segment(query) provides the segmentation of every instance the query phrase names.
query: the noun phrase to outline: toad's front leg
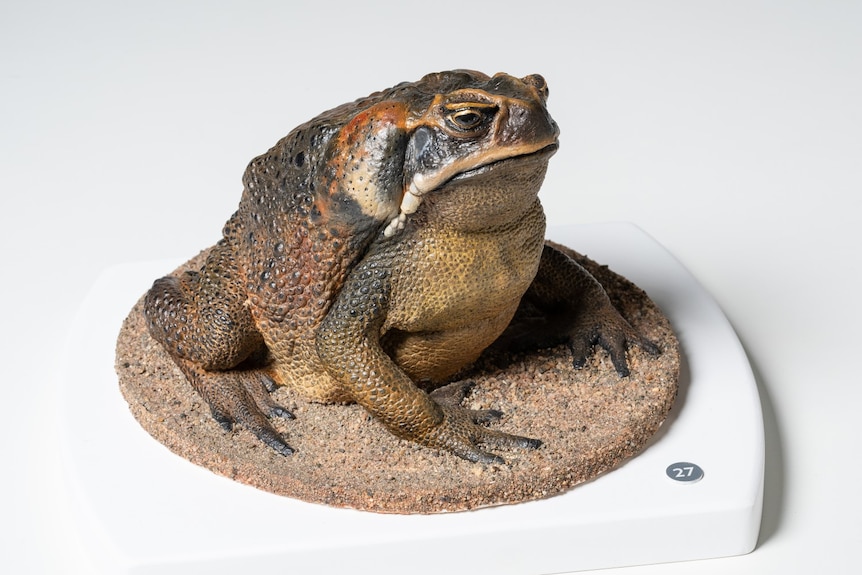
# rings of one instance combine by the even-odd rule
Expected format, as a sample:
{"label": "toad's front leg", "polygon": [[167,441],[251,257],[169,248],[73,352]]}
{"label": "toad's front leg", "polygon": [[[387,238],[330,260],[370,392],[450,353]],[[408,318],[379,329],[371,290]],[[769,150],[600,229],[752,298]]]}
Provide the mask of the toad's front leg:
{"label": "toad's front leg", "polygon": [[444,392],[429,394],[419,388],[380,346],[380,331],[385,319],[390,293],[390,272],[372,261],[362,264],[352,272],[338,298],[321,325],[316,340],[318,353],[329,373],[344,386],[346,392],[396,436],[430,447],[444,450],[472,462],[501,463],[503,458],[485,450],[481,446],[535,448],[541,445],[539,441],[489,429],[481,424],[499,416],[497,412],[475,411],[459,406],[464,394]]}

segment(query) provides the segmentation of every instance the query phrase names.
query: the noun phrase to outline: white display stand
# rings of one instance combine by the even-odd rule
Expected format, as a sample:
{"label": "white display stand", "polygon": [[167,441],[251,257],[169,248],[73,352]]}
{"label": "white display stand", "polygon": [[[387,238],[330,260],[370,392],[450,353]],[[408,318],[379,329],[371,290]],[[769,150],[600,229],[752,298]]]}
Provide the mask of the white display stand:
{"label": "white display stand", "polygon": [[98,279],[81,307],[69,345],[61,382],[61,436],[69,498],[79,536],[97,568],[112,574],[358,573],[397,574],[541,574],[738,555],[752,551],[759,533],[763,485],[764,441],[759,396],[747,358],[733,330],[715,302],[673,256],[635,225],[614,223],[549,229],[549,237],[606,264],[644,289],[669,318],[679,338],[684,356],[679,395],[668,420],[643,452],[613,472],[551,499],[467,512],[432,515],[387,515],[324,507],[270,494],[216,475],[177,456],[148,435],[134,419],[120,393],[114,367],[115,342],[123,319],[154,279],[168,272],[181,261],[123,265],[107,270]]}

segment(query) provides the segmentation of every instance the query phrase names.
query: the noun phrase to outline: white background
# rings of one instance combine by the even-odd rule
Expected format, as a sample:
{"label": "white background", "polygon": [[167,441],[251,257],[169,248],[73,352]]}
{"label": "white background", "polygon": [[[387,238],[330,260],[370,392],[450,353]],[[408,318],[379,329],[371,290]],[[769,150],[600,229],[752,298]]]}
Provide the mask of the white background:
{"label": "white background", "polygon": [[306,2],[300,7],[283,2],[81,2],[4,2],[0,9],[0,237],[3,252],[0,389],[3,423],[0,463],[0,564],[5,572],[68,572],[61,517],[48,522],[43,494],[59,486],[42,472],[57,448],[50,435],[55,399],[50,383],[74,312],[99,271],[116,263],[190,256],[215,241],[239,198],[241,174],[247,162],[297,125],[325,109],[426,72],[459,67],[522,75],[539,72],[550,82],[550,110],[562,128],[562,147],[551,163],[543,197],[551,225],[622,220],[635,222],[677,256],[717,299],[738,332],[756,372],[764,408],[767,453],[764,516],[758,548],[748,556],[624,570],[628,573],[848,573],[857,562],[862,539],[859,446],[860,257],[862,242],[862,2],[780,2],[542,2]]}

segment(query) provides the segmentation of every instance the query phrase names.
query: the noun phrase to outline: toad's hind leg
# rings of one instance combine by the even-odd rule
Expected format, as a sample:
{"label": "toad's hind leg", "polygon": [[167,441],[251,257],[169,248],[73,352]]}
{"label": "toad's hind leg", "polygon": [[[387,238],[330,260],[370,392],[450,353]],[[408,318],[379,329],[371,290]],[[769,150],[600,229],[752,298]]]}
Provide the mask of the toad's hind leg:
{"label": "toad's hind leg", "polygon": [[145,297],[144,308],[150,333],[167,351],[197,392],[208,404],[215,419],[227,430],[235,424],[240,424],[278,452],[286,455],[294,452],[269,421],[270,416],[292,417],[289,411],[275,403],[268,393],[276,386],[265,370],[250,365],[249,360],[265,351],[263,339],[257,330],[245,302],[242,280],[229,245],[224,240],[213,248],[200,272],[188,272],[178,277],[170,276],[156,280]]}
{"label": "toad's hind leg", "polygon": [[630,372],[625,351],[633,344],[654,356],[660,352],[659,347],[636,331],[614,306],[601,283],[574,258],[587,259],[566,248],[560,249],[546,242],[534,281],[524,295],[514,319],[494,346],[513,349],[532,349],[566,342],[572,352],[574,367],[579,368],[585,364],[593,346],[597,344],[608,352],[616,371],[622,376],[628,376]]}
{"label": "toad's hind leg", "polygon": [[261,441],[283,455],[291,455],[294,451],[267,418],[276,416],[293,420],[293,414],[270,398],[269,391],[276,386],[269,375],[259,369],[236,369],[220,372],[207,371],[199,365],[187,360],[175,358],[176,362],[193,386],[209,405],[214,419],[227,431],[232,431],[234,424],[240,424],[254,434]]}

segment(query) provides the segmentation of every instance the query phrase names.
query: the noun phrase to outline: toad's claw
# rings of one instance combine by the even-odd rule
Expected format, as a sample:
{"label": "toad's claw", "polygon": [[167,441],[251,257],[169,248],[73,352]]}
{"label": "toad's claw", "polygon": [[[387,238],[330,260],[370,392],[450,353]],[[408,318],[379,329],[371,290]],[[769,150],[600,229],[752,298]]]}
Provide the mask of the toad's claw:
{"label": "toad's claw", "polygon": [[280,417],[286,419],[294,419],[294,415],[288,410],[274,401],[269,394],[268,388],[275,384],[268,375],[258,370],[236,370],[220,372],[205,371],[190,362],[182,361],[180,365],[198,392],[209,405],[214,418],[226,431],[230,431],[238,424],[250,431],[261,441],[281,455],[291,455],[295,450],[290,447],[268,419],[270,417]]}
{"label": "toad's claw", "polygon": [[486,428],[476,423],[477,413],[462,407],[442,406],[444,413],[444,420],[431,434],[429,445],[447,450],[457,456],[472,462],[505,464],[505,460],[501,456],[479,449],[480,445],[509,448],[535,449],[542,445],[540,440],[510,434]]}
{"label": "toad's claw", "polygon": [[496,420],[502,416],[502,412],[495,410],[472,410],[458,405],[475,383],[467,381],[454,383],[432,392],[431,396],[442,409],[444,416],[443,421],[422,438],[422,443],[451,452],[457,456],[472,462],[491,464],[505,464],[504,459],[498,455],[479,449],[480,445],[504,448],[536,449],[543,443],[539,440],[506,433],[484,427],[480,424]]}
{"label": "toad's claw", "polygon": [[618,374],[624,378],[630,375],[626,354],[628,348],[633,345],[637,345],[650,355],[656,355],[660,354],[660,348],[655,344],[642,336],[621,316],[615,310],[604,318],[601,323],[590,326],[580,326],[570,334],[568,345],[572,353],[574,368],[579,369],[585,365],[588,357],[592,352],[592,348],[597,345],[607,351]]}

